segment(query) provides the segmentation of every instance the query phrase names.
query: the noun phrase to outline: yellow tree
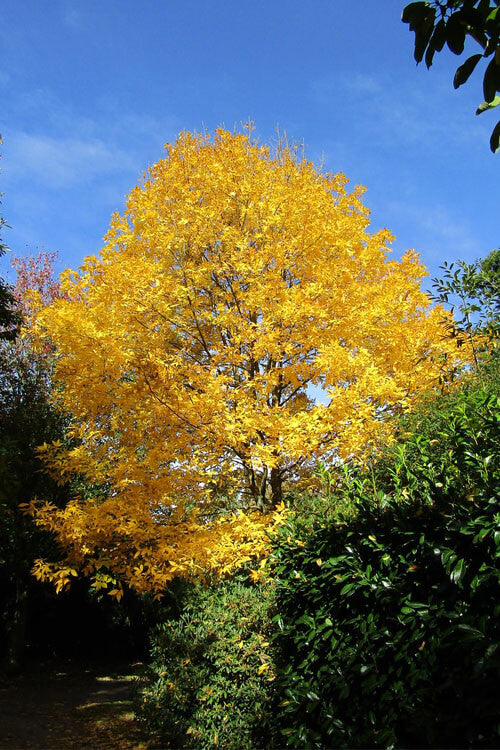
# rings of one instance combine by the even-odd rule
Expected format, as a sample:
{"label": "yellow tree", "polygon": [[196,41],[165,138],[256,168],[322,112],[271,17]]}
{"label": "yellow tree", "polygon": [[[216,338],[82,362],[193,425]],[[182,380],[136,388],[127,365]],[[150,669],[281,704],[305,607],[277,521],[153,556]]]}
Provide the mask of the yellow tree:
{"label": "yellow tree", "polygon": [[[78,271],[65,271],[62,278],[63,297],[38,314],[39,332],[51,338],[58,352],[55,374],[63,407],[75,417],[69,436],[76,447],[42,446],[48,464],[64,479],[76,472],[107,491],[89,499],[77,498],[62,511],[45,504],[36,510],[39,523],[55,531],[70,553],[70,562],[90,573],[103,568],[137,588],[160,588],[176,573],[210,568],[224,571],[266,550],[265,526],[279,516],[284,487],[306,484],[316,461],[371,452],[390,429],[387,416],[436,383],[444,368],[456,366],[457,352],[444,336],[442,309],[431,309],[419,285],[425,270],[411,250],[398,262],[388,258],[389,231],[368,234],[369,213],[362,203],[362,187],[347,193],[345,176],[322,173],[292,148],[259,146],[247,135],[218,130],[213,138],[184,132],[130,194],[124,214],[114,216],[100,257],[89,257]],[[311,397],[311,387],[322,388],[322,404]],[[50,577],[50,569],[40,561],[37,574]]]}

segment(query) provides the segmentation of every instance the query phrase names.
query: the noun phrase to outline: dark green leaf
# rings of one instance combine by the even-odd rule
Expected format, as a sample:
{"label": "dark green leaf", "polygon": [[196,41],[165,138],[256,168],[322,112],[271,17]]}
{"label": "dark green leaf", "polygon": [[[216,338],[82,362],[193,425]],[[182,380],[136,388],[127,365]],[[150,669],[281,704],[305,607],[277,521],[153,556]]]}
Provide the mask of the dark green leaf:
{"label": "dark green leaf", "polygon": [[311,691],[306,694],[308,699],[311,701],[318,701],[320,700],[319,696],[315,693]]}
{"label": "dark green leaf", "polygon": [[429,9],[428,2],[413,2],[405,7],[402,13],[402,22],[410,24],[410,30],[414,31],[419,24],[423,21],[427,14]]}
{"label": "dark green leaf", "polygon": [[477,9],[481,16],[483,20],[486,20],[487,16],[489,15],[491,6],[490,4],[490,0],[480,0],[479,4]]}
{"label": "dark green leaf", "polygon": [[432,15],[427,16],[415,31],[415,37],[414,58],[417,63],[421,62],[425,51],[433,33],[434,23],[434,19],[435,13],[433,8],[432,10]]}
{"label": "dark green leaf", "polygon": [[465,624],[459,624],[458,627],[459,629],[472,635],[479,639],[483,639],[484,638],[484,634],[478,629],[469,625],[464,623]]}
{"label": "dark green leaf", "polygon": [[473,28],[480,28],[483,23],[483,19],[482,15],[478,9],[473,7],[464,7],[460,11],[461,17],[464,23]]}
{"label": "dark green leaf", "polygon": [[450,579],[455,583],[458,583],[462,578],[466,571],[465,561],[462,559],[458,561],[458,562],[451,573]]}
{"label": "dark green leaf", "polygon": [[500,89],[500,65],[497,65],[495,58],[492,58],[486,70],[483,81],[483,90],[485,101],[489,103],[494,102],[496,91]]}
{"label": "dark green leaf", "polygon": [[[490,140],[490,147],[493,153],[497,153],[500,148],[500,120],[496,125],[492,133]],[[496,97],[500,99],[500,97]]]}
{"label": "dark green leaf", "polygon": [[444,19],[440,19],[435,26],[428,45],[425,56],[425,61],[428,68],[430,68],[432,64],[435,52],[437,51],[441,51],[446,41],[446,28]]}
{"label": "dark green leaf", "polygon": [[434,56],[436,50],[432,44],[432,37],[427,47],[427,49],[425,53],[425,62],[428,69],[432,66],[432,64]]}
{"label": "dark green leaf", "polygon": [[462,22],[462,20],[459,13],[454,13],[449,18],[446,24],[446,41],[449,48],[453,53],[459,55],[463,53],[465,43],[466,29]]}
{"label": "dark green leaf", "polygon": [[446,23],[442,17],[435,26],[432,38],[433,45],[438,53],[442,50],[446,42]]}
{"label": "dark green leaf", "polygon": [[454,81],[454,88],[456,89],[460,86],[467,81],[470,76],[480,60],[482,59],[483,55],[480,53],[472,56],[467,59],[457,70],[455,74]]}

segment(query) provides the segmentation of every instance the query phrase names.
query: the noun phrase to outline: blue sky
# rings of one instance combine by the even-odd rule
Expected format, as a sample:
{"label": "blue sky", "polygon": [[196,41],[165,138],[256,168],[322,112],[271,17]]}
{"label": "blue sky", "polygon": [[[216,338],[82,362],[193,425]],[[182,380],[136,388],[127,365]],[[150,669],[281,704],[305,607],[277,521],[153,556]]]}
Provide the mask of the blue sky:
{"label": "blue sky", "polygon": [[372,210],[372,229],[387,227],[397,236],[393,247],[396,256],[408,248],[416,248],[434,276],[443,260],[474,260],[498,246],[500,155],[492,156],[487,141],[497,117],[491,112],[475,118],[474,112],[482,97],[482,71],[478,68],[466,85],[456,92],[452,87],[453,72],[462,60],[444,49],[429,72],[412,60],[413,36],[399,18],[405,3],[398,0],[309,0],[49,0],[3,0],[0,33],[0,92],[2,104],[0,130],[4,138],[0,187],[4,194],[1,212],[12,228],[3,237],[17,255],[43,248],[59,251],[62,266],[78,267],[85,255],[98,253],[112,212],[124,208],[124,199],[149,165],[163,156],[163,143],[172,141],[180,130],[213,129],[222,124],[232,128],[251,118],[263,143],[275,139],[277,125],[291,139],[305,143],[307,155],[330,171],[343,171],[353,183],[366,185],[365,203]]}

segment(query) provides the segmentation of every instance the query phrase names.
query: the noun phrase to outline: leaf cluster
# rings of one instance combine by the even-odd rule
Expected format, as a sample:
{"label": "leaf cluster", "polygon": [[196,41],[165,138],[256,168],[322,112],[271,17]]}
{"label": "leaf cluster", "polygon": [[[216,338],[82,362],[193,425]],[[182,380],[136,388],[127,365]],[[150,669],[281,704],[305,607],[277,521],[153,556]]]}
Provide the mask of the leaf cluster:
{"label": "leaf cluster", "polygon": [[333,524],[317,521],[306,535],[291,517],[277,540],[274,556],[277,581],[277,646],[281,653],[277,682],[281,697],[280,712],[284,738],[291,747],[496,746],[500,716],[495,692],[500,674],[500,468],[500,401],[494,376],[485,386],[476,383],[423,408],[410,433],[405,433],[376,471],[373,485],[362,472],[351,472],[344,489],[352,498],[356,513]]}
{"label": "leaf cluster", "polygon": [[[500,19],[499,6],[497,0],[431,0],[431,2],[420,0],[406,6],[402,14],[402,19],[415,34],[414,58],[418,64],[423,58],[428,68],[432,65],[435,53],[441,51],[445,45],[456,55],[461,55],[464,51],[467,36],[471,38],[481,46],[482,52],[473,54],[457,69],[453,82],[455,90],[466,82],[480,61],[489,58],[483,79],[483,88],[484,100],[479,106],[476,115],[500,105],[500,98],[497,94],[500,90]],[[500,120],[493,130],[490,140],[490,148],[495,154],[500,148]]]}

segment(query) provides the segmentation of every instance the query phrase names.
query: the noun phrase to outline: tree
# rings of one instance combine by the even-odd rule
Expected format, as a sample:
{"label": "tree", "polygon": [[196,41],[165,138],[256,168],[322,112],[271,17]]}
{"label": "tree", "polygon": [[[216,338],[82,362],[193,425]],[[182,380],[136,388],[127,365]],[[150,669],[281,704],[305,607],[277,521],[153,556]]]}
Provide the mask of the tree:
{"label": "tree", "polygon": [[[16,315],[15,308],[15,300],[11,291],[2,278],[0,278],[0,340],[11,340],[15,337],[20,320],[19,315]],[[0,258],[5,254],[5,246],[0,240]],[[5,225],[5,221],[0,215],[0,229]]]}
{"label": "tree", "polygon": [[64,437],[64,417],[49,401],[53,355],[49,342],[45,342],[39,351],[35,351],[28,327],[31,315],[30,303],[26,296],[27,289],[37,289],[39,301],[44,305],[52,301],[58,296],[58,286],[53,277],[53,262],[56,255],[41,252],[34,258],[12,259],[17,277],[12,291],[13,311],[23,317],[25,322],[24,336],[0,341],[0,583],[2,605],[0,614],[6,625],[6,667],[12,671],[19,667],[24,649],[30,573],[35,557],[54,551],[47,534],[43,533],[23,511],[20,505],[40,494],[56,502],[63,499],[63,491],[47,475],[37,453],[37,446],[42,442]]}
{"label": "tree", "polygon": [[[21,322],[19,313],[15,309],[15,299],[11,291],[2,278],[0,278],[0,341],[5,339],[10,340],[14,338],[17,332],[17,328]],[[4,256],[7,248],[0,236],[0,258]],[[4,218],[0,215],[0,233],[7,224]],[[3,142],[0,135],[0,145]]]}
{"label": "tree", "polygon": [[[462,55],[467,36],[480,45],[482,51],[467,58],[463,64],[458,67],[454,79],[454,87],[457,88],[466,82],[480,61],[490,58],[483,77],[483,87],[484,101],[479,105],[476,114],[492,109],[500,104],[500,67],[500,8],[497,0],[436,0],[424,1],[420,0],[407,5],[403,11],[402,19],[415,33],[414,56],[417,64],[425,58],[427,68],[431,67],[435,53],[441,51],[445,44],[455,55]],[[500,120],[493,130],[490,140],[490,148],[495,154],[500,148]]]}
{"label": "tree", "polygon": [[443,271],[443,279],[433,278],[434,291],[432,298],[438,303],[449,307],[455,319],[447,324],[451,334],[460,346],[466,340],[472,352],[476,369],[480,369],[483,360],[496,353],[500,329],[500,249],[490,251],[488,256],[470,264],[460,260],[456,265],[445,263],[440,267]]}
{"label": "tree", "polygon": [[475,264],[476,268],[476,276],[473,282],[471,292],[478,299],[481,306],[481,310],[485,310],[486,326],[491,328],[498,333],[500,322],[500,249],[494,249],[486,257]]}
{"label": "tree", "polygon": [[[425,271],[412,250],[399,262],[388,259],[389,231],[368,234],[368,212],[361,202],[362,187],[348,194],[344,175],[322,174],[292,149],[280,144],[274,153],[248,136],[217,130],[214,138],[183,133],[129,197],[124,215],[115,214],[100,257],[88,257],[78,272],[66,271],[61,280],[62,297],[38,314],[38,330],[53,341],[57,351],[54,375],[63,409],[75,417],[69,436],[79,444],[68,451],[60,445],[41,447],[50,468],[63,479],[78,472],[107,489],[106,496],[75,500],[61,511],[46,504],[33,508],[39,523],[54,531],[68,551],[68,564],[126,582],[137,588],[162,588],[176,573],[206,569],[225,572],[267,549],[266,529],[288,488],[307,486],[318,458],[334,460],[373,451],[390,429],[389,414],[408,406],[415,394],[432,386],[463,357],[444,335],[441,310],[433,309],[418,284]],[[51,569],[40,560],[36,574],[50,578]],[[326,404],[317,403],[309,388],[321,388]]]}

